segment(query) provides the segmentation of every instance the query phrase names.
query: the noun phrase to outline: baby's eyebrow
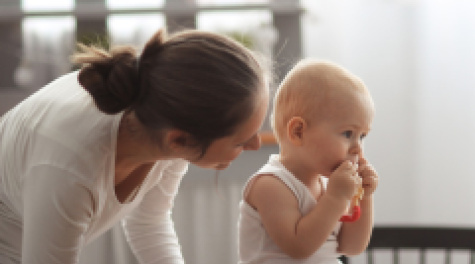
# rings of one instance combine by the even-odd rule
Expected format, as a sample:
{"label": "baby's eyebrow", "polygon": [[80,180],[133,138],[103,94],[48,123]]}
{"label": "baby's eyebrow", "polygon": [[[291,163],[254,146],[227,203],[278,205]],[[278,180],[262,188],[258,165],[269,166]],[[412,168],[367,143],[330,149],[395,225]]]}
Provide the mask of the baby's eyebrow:
{"label": "baby's eyebrow", "polygon": [[368,132],[371,130],[371,127],[368,127],[364,128],[358,125],[354,124],[351,124],[344,127],[349,127],[353,129],[360,129],[364,130]]}

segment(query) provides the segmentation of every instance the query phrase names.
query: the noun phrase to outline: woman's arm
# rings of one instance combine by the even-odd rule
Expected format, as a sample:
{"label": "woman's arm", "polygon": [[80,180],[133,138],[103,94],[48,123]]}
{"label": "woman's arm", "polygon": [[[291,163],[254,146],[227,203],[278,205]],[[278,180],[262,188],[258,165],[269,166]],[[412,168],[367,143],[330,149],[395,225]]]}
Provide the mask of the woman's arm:
{"label": "woman's arm", "polygon": [[179,163],[173,167],[166,170],[157,186],[156,186],[145,195],[138,208],[136,208],[132,214],[127,217],[123,223],[124,230],[128,241],[134,253],[137,257],[140,263],[183,264],[184,262],[181,250],[171,217],[171,212],[173,205],[174,199],[177,193],[180,182],[187,168],[187,162]]}
{"label": "woman's arm", "polygon": [[84,244],[84,236],[93,214],[93,197],[89,189],[77,181],[76,175],[67,169],[55,167],[50,165],[41,165],[31,168],[26,177],[23,193],[24,203],[23,214],[22,263],[41,264],[72,264],[78,262],[78,255]]}

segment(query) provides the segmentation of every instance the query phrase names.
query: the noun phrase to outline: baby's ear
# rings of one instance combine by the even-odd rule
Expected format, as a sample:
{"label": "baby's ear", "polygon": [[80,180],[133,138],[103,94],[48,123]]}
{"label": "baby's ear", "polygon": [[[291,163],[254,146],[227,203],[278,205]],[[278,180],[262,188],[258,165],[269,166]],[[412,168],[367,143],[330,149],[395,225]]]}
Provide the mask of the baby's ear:
{"label": "baby's ear", "polygon": [[300,117],[296,116],[290,119],[287,124],[287,136],[289,140],[293,144],[300,146],[303,144],[303,135],[304,131],[307,127],[307,125],[304,119]]}

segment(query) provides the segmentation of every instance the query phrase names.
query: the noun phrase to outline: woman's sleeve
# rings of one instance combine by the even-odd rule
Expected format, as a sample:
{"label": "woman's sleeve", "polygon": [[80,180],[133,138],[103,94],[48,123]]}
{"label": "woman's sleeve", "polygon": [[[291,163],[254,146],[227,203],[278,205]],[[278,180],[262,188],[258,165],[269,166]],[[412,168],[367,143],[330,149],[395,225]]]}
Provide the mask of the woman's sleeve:
{"label": "woman's sleeve", "polygon": [[183,264],[184,262],[180,247],[171,216],[171,212],[173,205],[181,180],[187,169],[188,163],[184,161],[177,161],[170,167],[165,170],[162,177],[157,185],[146,194],[138,207],[123,221],[123,225],[126,237],[134,253],[141,264],[150,264],[154,263],[167,264]]}
{"label": "woman's sleeve", "polygon": [[72,264],[78,262],[78,255],[84,244],[84,236],[93,214],[93,198],[89,189],[78,181],[78,177],[68,170],[48,165],[40,165],[33,168],[29,171],[24,184],[23,195],[24,200],[23,217],[22,263],[35,264]]}

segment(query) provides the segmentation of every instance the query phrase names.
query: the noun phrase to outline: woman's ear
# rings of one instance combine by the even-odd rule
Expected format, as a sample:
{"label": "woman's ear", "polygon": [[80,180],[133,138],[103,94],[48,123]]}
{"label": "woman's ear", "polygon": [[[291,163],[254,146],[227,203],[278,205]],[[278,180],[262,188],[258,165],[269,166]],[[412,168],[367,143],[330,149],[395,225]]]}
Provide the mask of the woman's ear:
{"label": "woman's ear", "polygon": [[188,133],[178,129],[171,129],[166,132],[165,133],[165,146],[169,149],[174,152],[180,152],[187,148],[188,148],[193,145],[193,140],[192,136]]}
{"label": "woman's ear", "polygon": [[290,142],[293,144],[300,146],[303,144],[303,136],[304,132],[307,127],[307,125],[304,119],[300,117],[296,116],[290,119],[287,124],[287,136]]}

